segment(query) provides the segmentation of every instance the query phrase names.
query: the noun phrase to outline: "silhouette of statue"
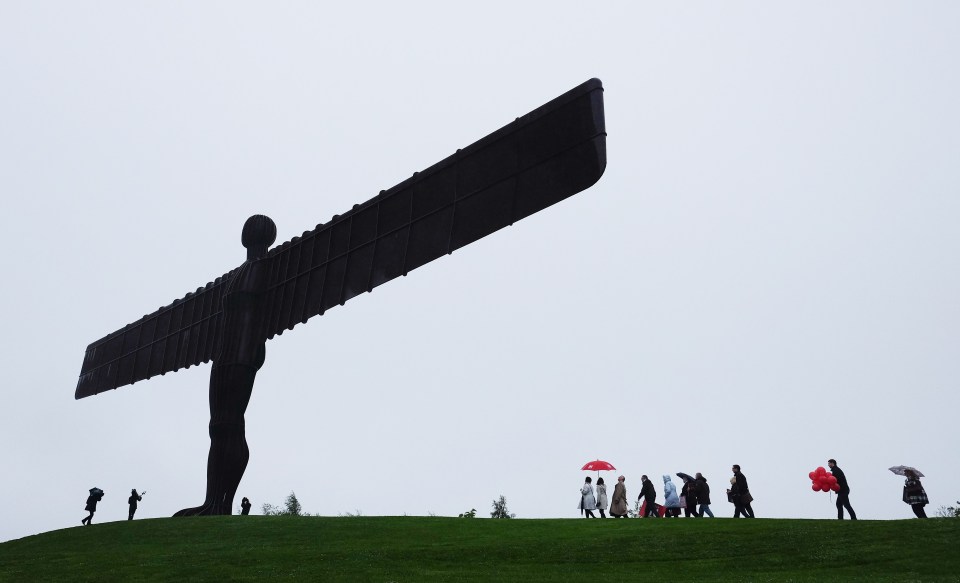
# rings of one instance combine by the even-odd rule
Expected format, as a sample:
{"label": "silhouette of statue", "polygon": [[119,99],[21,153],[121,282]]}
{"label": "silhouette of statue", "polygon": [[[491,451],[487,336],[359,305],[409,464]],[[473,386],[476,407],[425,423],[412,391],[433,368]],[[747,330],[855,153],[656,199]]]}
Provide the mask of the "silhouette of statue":
{"label": "silhouette of statue", "polygon": [[242,265],[186,296],[91,344],[87,349],[75,395],[78,399],[204,362],[212,362],[209,390],[210,416],[206,496],[201,505],[179,511],[175,516],[231,514],[235,494],[248,462],[249,452],[245,438],[244,417],[258,369],[265,363],[265,341],[344,302],[590,187],[602,176],[606,163],[602,84],[594,78],[362,204],[271,250],[277,230],[270,218],[256,214],[246,221],[240,239],[248,254]]}

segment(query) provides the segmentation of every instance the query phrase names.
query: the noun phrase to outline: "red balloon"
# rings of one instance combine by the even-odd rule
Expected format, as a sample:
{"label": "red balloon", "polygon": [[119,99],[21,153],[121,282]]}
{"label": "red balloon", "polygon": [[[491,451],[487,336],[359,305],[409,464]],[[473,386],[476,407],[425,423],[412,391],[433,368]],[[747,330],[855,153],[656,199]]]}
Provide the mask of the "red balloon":
{"label": "red balloon", "polygon": [[811,480],[815,480],[817,475],[815,471],[811,471],[808,475],[808,476]]}
{"label": "red balloon", "polygon": [[832,484],[836,484],[838,481],[836,477],[837,476],[831,475],[828,478],[829,482]]}
{"label": "red balloon", "polygon": [[838,484],[834,483],[831,487],[830,489],[834,492],[838,492],[840,488]]}
{"label": "red balloon", "polygon": [[816,469],[816,473],[819,475],[823,475],[827,473],[826,472],[825,468],[821,467],[817,467]]}
{"label": "red balloon", "polygon": [[821,487],[818,482],[814,482],[812,485],[812,490],[816,492],[817,492],[821,491]]}

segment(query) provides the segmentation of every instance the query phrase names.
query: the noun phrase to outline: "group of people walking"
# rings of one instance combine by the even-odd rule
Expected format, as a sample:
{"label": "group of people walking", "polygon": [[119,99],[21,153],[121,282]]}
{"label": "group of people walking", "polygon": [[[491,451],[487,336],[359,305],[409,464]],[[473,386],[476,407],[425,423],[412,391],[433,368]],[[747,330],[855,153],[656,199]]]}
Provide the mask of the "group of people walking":
{"label": "group of people walking", "polygon": [[[670,475],[663,475],[664,505],[656,504],[657,492],[652,481],[645,475],[641,476],[641,490],[636,502],[640,505],[638,517],[679,517],[682,511],[686,517],[715,517],[711,509],[710,488],[706,477],[699,472],[694,476],[678,474],[683,482],[679,495]],[[596,518],[592,511],[597,510],[602,518],[606,518],[605,511],[609,504],[610,517],[623,518],[628,516],[628,501],[625,483],[625,477],[621,475],[618,479],[612,497],[608,500],[606,489],[603,478],[598,478],[595,490],[590,476],[587,477],[581,489],[580,510],[588,518]],[[755,516],[751,505],[753,499],[745,476],[741,473],[739,465],[734,465],[730,488],[726,490],[729,499],[735,506],[734,517],[752,518]]]}
{"label": "group of people walking", "polygon": [[[685,517],[715,517],[710,507],[710,488],[705,477],[699,471],[694,477],[681,473],[677,474],[683,482],[679,495],[670,475],[663,475],[664,505],[656,504],[657,492],[651,480],[645,475],[641,476],[641,491],[637,501],[639,506],[638,517],[679,517],[682,511]],[[623,518],[628,516],[628,502],[625,484],[625,477],[620,475],[609,501],[603,478],[598,478],[595,490],[589,475],[582,486],[579,508],[586,518],[596,518],[592,511],[597,510],[602,518],[606,518],[605,509],[609,506],[610,517]],[[748,482],[739,465],[734,464],[731,468],[733,475],[730,479],[730,486],[726,491],[728,501],[734,505],[734,518],[756,518],[752,506],[753,497],[750,492]],[[906,469],[903,502],[909,504],[918,518],[926,518],[924,506],[930,502],[918,476],[914,471]],[[853,521],[858,518],[849,501],[850,488],[844,472],[839,468],[835,459],[830,459],[827,464],[838,485],[836,504],[839,519],[844,519],[844,509]]]}

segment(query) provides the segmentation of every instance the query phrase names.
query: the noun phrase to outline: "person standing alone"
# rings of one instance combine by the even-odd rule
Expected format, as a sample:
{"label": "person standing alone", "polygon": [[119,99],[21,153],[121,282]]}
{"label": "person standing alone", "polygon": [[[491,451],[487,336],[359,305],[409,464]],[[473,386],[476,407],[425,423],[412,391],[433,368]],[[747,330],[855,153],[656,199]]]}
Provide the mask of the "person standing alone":
{"label": "person standing alone", "polygon": [[853,509],[849,501],[849,497],[850,489],[844,473],[838,466],[835,459],[828,459],[828,465],[833,476],[836,477],[838,486],[839,487],[836,504],[838,511],[838,519],[844,519],[843,509],[846,508],[852,520],[857,520],[856,514]]}
{"label": "person standing alone", "polygon": [[131,494],[128,500],[129,509],[128,520],[133,520],[133,518],[138,506],[138,502],[142,500],[142,496],[146,494],[146,491],[139,495],[135,489],[131,489]]}

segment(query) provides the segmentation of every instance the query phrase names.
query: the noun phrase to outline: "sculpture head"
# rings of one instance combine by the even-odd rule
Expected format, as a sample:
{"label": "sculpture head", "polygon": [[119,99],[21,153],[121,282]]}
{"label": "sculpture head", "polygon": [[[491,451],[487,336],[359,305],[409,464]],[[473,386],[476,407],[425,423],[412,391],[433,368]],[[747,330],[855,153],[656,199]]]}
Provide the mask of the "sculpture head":
{"label": "sculpture head", "polygon": [[258,259],[266,255],[267,250],[276,240],[277,231],[275,223],[268,217],[264,215],[253,215],[247,219],[243,227],[241,239],[242,244],[247,250],[247,259],[250,260]]}

